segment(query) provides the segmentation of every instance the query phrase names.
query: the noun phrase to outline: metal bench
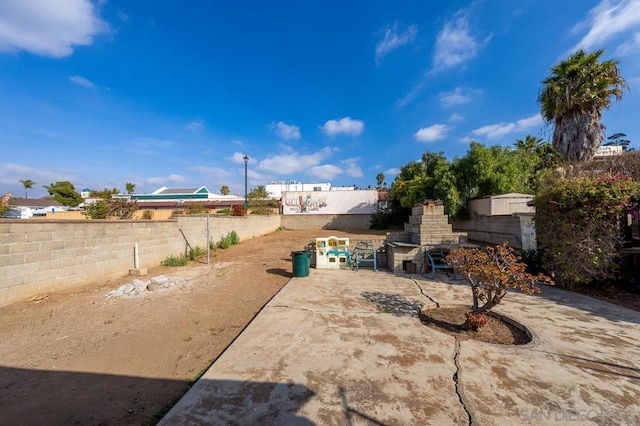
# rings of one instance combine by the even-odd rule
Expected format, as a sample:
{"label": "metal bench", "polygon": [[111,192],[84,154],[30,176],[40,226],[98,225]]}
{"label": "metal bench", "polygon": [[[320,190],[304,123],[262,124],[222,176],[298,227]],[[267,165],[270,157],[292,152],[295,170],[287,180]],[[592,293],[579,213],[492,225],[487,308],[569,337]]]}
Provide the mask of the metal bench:
{"label": "metal bench", "polygon": [[445,260],[446,254],[441,244],[435,245],[423,245],[423,260],[422,271],[425,275],[428,271],[428,268],[430,268],[432,279],[435,279],[435,273],[437,269],[443,269],[448,276],[452,274],[454,280],[457,280],[456,270],[453,266],[446,264]]}
{"label": "metal bench", "polygon": [[364,262],[372,263],[374,271],[377,271],[377,257],[376,250],[373,243],[365,241],[359,241],[354,248],[352,256],[354,269],[357,271],[359,268],[359,264]]}

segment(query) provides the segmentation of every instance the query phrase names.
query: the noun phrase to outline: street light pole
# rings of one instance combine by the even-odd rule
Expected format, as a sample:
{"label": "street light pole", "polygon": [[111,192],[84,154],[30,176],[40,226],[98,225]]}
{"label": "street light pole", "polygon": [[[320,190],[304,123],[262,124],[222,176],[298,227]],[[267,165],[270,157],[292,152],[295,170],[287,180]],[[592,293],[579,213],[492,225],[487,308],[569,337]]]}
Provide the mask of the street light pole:
{"label": "street light pole", "polygon": [[247,167],[249,159],[249,157],[245,154],[243,158],[245,166],[245,196],[244,204],[245,210],[248,206],[247,197],[248,194],[247,189]]}

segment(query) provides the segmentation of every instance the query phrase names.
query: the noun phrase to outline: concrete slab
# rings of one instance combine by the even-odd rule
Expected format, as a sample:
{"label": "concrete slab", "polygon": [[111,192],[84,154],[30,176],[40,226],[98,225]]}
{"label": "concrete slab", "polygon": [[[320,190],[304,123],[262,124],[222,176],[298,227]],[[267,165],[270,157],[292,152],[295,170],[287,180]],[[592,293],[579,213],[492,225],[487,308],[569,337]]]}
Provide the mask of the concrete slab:
{"label": "concrete slab", "polygon": [[509,294],[496,310],[520,322],[533,331],[534,341],[524,346],[502,346],[467,340],[462,342],[421,324],[416,314],[422,305],[470,303],[470,288],[462,283],[430,281],[419,275],[397,276],[386,272],[335,270],[312,270],[309,277],[292,279],[178,403],[159,424],[492,424],[640,424],[640,348],[640,313],[550,287],[540,296]]}

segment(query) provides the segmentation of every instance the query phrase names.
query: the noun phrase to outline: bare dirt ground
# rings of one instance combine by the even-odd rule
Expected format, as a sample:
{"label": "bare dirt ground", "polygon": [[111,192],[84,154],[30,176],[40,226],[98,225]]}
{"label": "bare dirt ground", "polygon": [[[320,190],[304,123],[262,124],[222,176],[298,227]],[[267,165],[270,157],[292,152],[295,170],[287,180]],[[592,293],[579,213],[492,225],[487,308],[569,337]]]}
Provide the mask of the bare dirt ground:
{"label": "bare dirt ground", "polygon": [[272,296],[277,293],[292,276],[291,251],[301,250],[317,237],[348,236],[353,240],[371,238],[371,235],[319,230],[286,230],[250,240],[212,254],[210,264],[191,262],[188,266],[176,268],[144,265],[150,269],[144,280],[160,276],[184,278],[182,282],[167,290],[157,289],[132,298],[106,297],[108,293],[134,280],[129,277],[88,284],[63,293],[44,294],[0,309],[0,425],[49,424],[115,425],[155,424],[185,392],[192,383],[233,340]]}
{"label": "bare dirt ground", "polygon": [[355,235],[337,231],[302,230],[298,231],[285,230],[250,240],[212,254],[210,264],[194,262],[185,267],[152,267],[143,280],[159,276],[184,279],[172,288],[150,291],[133,298],[107,298],[108,293],[132,281],[133,276],[90,284],[62,293],[51,293],[0,308],[0,424],[154,424],[185,392],[192,383],[234,339],[273,295],[277,293],[292,276],[291,251],[302,250],[317,237]]}
{"label": "bare dirt ground", "polygon": [[531,341],[530,337],[523,330],[497,318],[487,315],[488,323],[477,331],[469,330],[465,327],[466,313],[472,310],[472,306],[462,305],[456,306],[422,309],[420,313],[420,320],[426,325],[437,329],[442,332],[449,334],[461,340],[473,339],[489,343],[509,345],[516,345],[525,344]]}

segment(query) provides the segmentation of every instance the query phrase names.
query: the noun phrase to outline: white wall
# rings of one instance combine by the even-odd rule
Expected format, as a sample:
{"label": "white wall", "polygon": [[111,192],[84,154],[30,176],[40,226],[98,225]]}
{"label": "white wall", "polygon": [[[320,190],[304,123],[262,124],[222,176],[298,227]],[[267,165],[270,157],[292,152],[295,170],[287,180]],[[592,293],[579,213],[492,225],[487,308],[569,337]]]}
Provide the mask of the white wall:
{"label": "white wall", "polygon": [[294,191],[284,192],[282,197],[283,211],[283,215],[300,214],[372,214],[376,212],[378,199],[378,190],[357,190],[355,191]]}

